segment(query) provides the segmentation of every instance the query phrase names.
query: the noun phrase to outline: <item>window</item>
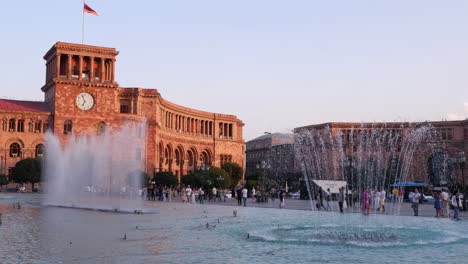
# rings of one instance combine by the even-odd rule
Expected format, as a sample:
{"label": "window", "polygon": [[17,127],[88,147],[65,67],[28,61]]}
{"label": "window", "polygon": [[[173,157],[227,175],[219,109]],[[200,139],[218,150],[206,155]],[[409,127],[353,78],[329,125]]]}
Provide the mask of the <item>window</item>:
{"label": "window", "polygon": [[442,140],[453,140],[453,128],[439,128],[437,130]]}
{"label": "window", "polygon": [[21,148],[19,144],[17,143],[12,143],[10,146],[10,157],[19,157],[21,153]]}
{"label": "window", "polygon": [[43,155],[44,149],[44,145],[42,144],[38,144],[35,148],[35,156],[38,157],[42,157]]}
{"label": "window", "polygon": [[128,100],[120,100],[120,113],[130,113],[130,101]]}
{"label": "window", "polygon": [[16,120],[14,119],[10,119],[9,122],[9,127],[8,127],[10,132],[14,132],[16,129]]}
{"label": "window", "polygon": [[18,119],[18,124],[17,131],[20,132],[24,132],[24,120],[20,119],[19,121]]}
{"label": "window", "polygon": [[39,120],[35,123],[34,132],[36,133],[40,133],[42,129],[42,122],[43,121]]}
{"label": "window", "polygon": [[63,133],[66,134],[71,134],[72,132],[72,121],[70,120],[66,120],[64,123],[64,129]]}
{"label": "window", "polygon": [[2,131],[7,131],[7,121],[8,120],[4,119],[2,121]]}

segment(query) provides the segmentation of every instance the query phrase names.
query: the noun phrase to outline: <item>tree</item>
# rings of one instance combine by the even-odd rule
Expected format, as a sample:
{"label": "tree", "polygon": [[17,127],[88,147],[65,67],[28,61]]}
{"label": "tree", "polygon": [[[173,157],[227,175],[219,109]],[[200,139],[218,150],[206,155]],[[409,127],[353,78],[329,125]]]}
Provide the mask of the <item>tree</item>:
{"label": "tree", "polygon": [[177,176],[176,176],[171,172],[159,172],[155,174],[154,179],[156,182],[156,184],[164,186],[175,186],[179,183],[178,182]]}
{"label": "tree", "polygon": [[228,173],[222,169],[218,167],[212,167],[208,170],[201,170],[193,172],[181,178],[184,185],[190,185],[193,187],[201,187],[206,190],[212,189],[214,187],[221,188],[225,188],[231,186],[231,179]]}
{"label": "tree", "polygon": [[234,162],[226,162],[228,163],[224,163],[221,168],[226,172],[228,173],[230,177],[233,184],[237,184],[241,179],[243,174],[243,168],[238,164]]}
{"label": "tree", "polygon": [[130,172],[127,177],[128,177],[128,183],[130,187],[136,188],[147,187],[149,184],[150,179],[149,175],[145,172],[141,170],[136,170],[131,172]]}
{"label": "tree", "polygon": [[34,190],[34,184],[40,182],[42,174],[42,158],[27,158],[18,162],[13,169],[12,174],[12,180],[16,183],[32,183],[32,189]]}
{"label": "tree", "polygon": [[7,175],[1,174],[0,175],[0,190],[1,188],[1,187],[8,184],[9,183]]}

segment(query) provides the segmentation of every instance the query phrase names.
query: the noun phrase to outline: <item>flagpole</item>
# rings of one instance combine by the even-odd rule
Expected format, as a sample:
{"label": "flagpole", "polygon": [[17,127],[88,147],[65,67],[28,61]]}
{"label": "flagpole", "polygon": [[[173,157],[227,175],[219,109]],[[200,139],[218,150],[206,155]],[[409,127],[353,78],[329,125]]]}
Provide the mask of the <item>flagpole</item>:
{"label": "flagpole", "polygon": [[82,44],[84,44],[84,27],[85,13],[84,8],[85,4],[85,0],[83,0],[82,13]]}

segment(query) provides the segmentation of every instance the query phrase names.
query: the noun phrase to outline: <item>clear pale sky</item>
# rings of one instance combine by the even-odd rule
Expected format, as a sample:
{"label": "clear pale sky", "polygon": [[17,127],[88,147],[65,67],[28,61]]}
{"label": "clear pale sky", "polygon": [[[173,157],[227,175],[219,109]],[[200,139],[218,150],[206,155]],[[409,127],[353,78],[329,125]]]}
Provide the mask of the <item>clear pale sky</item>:
{"label": "clear pale sky", "polygon": [[[468,118],[468,1],[412,0],[363,1],[355,0],[287,0],[142,0],[138,1],[108,0],[88,0],[88,4],[99,13],[99,17],[87,14],[85,18],[85,44],[115,47],[118,51],[116,80],[125,87],[157,88],[164,98],[178,104],[207,111],[234,114],[244,121],[244,139],[249,140],[268,132],[288,132],[295,127],[330,121],[414,121]],[[2,14],[0,18],[2,59],[0,65],[2,83],[0,96],[8,98],[42,100],[43,96],[39,88],[44,84],[45,68],[42,56],[56,41],[81,42],[82,0],[15,0],[2,3]]]}

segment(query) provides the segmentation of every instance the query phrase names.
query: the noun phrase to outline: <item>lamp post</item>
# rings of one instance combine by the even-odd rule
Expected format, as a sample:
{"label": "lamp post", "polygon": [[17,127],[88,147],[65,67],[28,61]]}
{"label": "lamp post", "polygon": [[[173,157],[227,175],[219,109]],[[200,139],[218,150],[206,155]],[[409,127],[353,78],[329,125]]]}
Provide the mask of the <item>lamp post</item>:
{"label": "lamp post", "polygon": [[457,162],[459,166],[461,172],[463,189],[463,210],[466,211],[467,209],[466,201],[467,191],[465,183],[464,171],[466,158],[465,156],[465,152],[463,151],[462,151],[458,153]]}

